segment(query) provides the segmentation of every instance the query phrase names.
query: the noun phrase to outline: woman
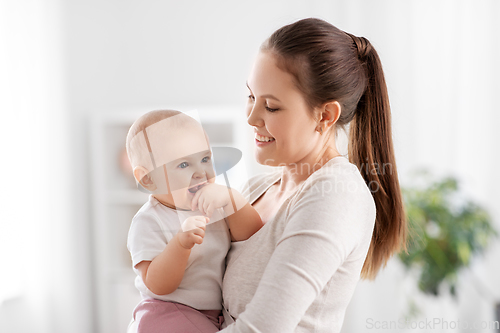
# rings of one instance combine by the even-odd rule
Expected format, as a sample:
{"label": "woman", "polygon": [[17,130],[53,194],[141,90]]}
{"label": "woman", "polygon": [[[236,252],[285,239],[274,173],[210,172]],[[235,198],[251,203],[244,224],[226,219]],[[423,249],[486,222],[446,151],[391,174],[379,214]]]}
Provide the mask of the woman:
{"label": "woman", "polygon": [[[367,39],[343,32],[325,21],[309,18],[280,28],[263,43],[247,83],[249,91],[248,122],[254,129],[256,137],[256,159],[260,164],[284,167],[274,173],[252,177],[245,192],[266,224],[247,241],[233,243],[228,259],[223,285],[223,294],[226,325],[222,332],[340,332],[346,309],[359,279],[374,279],[379,270],[395,252],[405,247],[407,229],[393,150],[389,104],[386,85],[379,57]],[[340,155],[335,144],[336,132],[349,124],[349,142],[348,159]]]}

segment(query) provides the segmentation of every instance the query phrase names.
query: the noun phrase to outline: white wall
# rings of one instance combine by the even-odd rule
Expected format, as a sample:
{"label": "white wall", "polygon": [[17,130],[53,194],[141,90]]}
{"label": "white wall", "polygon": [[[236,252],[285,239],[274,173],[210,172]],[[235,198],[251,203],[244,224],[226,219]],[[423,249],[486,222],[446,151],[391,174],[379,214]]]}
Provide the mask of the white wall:
{"label": "white wall", "polygon": [[[0,285],[0,331],[12,333],[31,332],[68,332],[66,324],[78,321],[78,317],[88,318],[89,304],[86,299],[88,280],[82,279],[80,284],[77,267],[81,267],[79,259],[85,251],[73,249],[71,242],[75,236],[75,226],[71,220],[69,193],[77,192],[69,188],[70,175],[67,151],[69,138],[67,126],[69,115],[65,106],[66,97],[64,86],[61,14],[60,2],[51,0],[35,1],[0,1],[0,110],[2,125],[0,133],[1,158],[0,169],[3,184],[0,196],[0,260],[1,264]],[[81,303],[75,304],[77,299],[82,299]]]}
{"label": "white wall", "polygon": [[[401,179],[404,183],[408,171],[415,166],[426,165],[441,174],[451,172],[460,176],[473,197],[487,205],[500,226],[500,211],[497,204],[500,177],[496,172],[499,117],[495,97],[499,90],[498,80],[500,51],[497,43],[499,4],[495,1],[474,2],[460,1],[260,1],[246,2],[224,1],[120,1],[73,0],[69,1],[47,1],[62,13],[59,18],[62,49],[59,54],[64,86],[65,113],[68,117],[66,139],[71,148],[65,155],[71,175],[68,187],[71,216],[66,234],[69,239],[62,245],[71,261],[64,264],[71,272],[65,275],[73,280],[67,286],[67,304],[56,303],[53,308],[55,322],[53,332],[92,332],[91,261],[89,186],[88,117],[94,113],[127,111],[133,108],[151,109],[182,104],[244,104],[246,96],[245,82],[252,60],[261,42],[278,27],[303,17],[314,16],[325,19],[342,29],[371,39],[381,57],[387,78],[393,112],[395,144]],[[348,311],[344,332],[364,331],[367,317],[396,320],[401,312],[401,302],[395,288],[402,274],[396,263],[392,262],[375,283],[362,282]],[[485,273],[481,277],[498,298],[500,271],[494,260],[500,253],[497,245],[484,262],[477,265]],[[477,306],[466,310],[468,318],[486,318],[491,301],[477,296],[477,292],[470,288],[465,290]],[[0,324],[13,322],[5,314]],[[35,1],[25,1],[27,6],[34,6]],[[8,311],[0,309],[0,315]]]}

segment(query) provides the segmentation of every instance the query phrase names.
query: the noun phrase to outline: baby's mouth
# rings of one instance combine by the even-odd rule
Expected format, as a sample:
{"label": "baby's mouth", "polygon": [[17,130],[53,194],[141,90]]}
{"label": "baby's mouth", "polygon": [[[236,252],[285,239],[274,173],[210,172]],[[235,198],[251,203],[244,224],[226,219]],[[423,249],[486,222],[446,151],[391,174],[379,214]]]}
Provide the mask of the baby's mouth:
{"label": "baby's mouth", "polygon": [[208,183],[206,181],[202,183],[194,186],[190,188],[188,188],[188,191],[193,194],[194,194],[200,189]]}

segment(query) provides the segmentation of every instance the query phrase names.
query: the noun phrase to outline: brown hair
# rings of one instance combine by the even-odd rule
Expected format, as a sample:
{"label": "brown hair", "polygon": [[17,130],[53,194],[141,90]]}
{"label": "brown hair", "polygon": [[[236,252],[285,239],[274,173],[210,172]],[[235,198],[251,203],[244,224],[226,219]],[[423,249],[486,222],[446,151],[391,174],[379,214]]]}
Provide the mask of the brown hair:
{"label": "brown hair", "polygon": [[[341,114],[336,125],[343,130],[349,123],[349,142],[348,153],[350,162],[356,165],[372,193],[376,206],[376,221],[369,250],[361,272],[361,278],[374,280],[381,266],[385,267],[391,256],[403,248],[407,252],[406,244],[407,226],[401,191],[399,184],[392,141],[390,108],[386,84],[380,60],[376,51],[367,39],[349,34],[322,20],[314,18],[307,18],[285,26],[274,32],[261,46],[261,51],[269,52],[276,57],[278,67],[294,76],[296,87],[302,92],[311,111],[329,101],[338,101],[341,106]],[[386,165],[390,167],[390,173],[385,172]]]}

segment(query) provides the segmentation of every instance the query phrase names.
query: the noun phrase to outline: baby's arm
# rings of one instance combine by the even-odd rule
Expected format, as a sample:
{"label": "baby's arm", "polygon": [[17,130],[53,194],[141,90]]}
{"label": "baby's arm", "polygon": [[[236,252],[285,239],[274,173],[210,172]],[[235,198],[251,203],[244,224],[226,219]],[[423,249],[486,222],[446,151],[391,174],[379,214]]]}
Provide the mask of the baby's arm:
{"label": "baby's arm", "polygon": [[261,228],[263,224],[259,214],[246,200],[239,192],[231,188],[217,184],[209,184],[200,189],[193,198],[191,207],[194,211],[197,208],[204,214],[210,217],[216,208],[223,208],[226,216],[231,235],[231,241],[238,241],[246,240]]}
{"label": "baby's arm", "polygon": [[134,267],[140,271],[144,283],[149,290],[155,294],[159,295],[163,295],[171,293],[176,290],[182,281],[192,247],[196,244],[202,244],[205,231],[205,226],[209,219],[201,216],[196,216],[187,218],[182,227],[182,231],[176,234],[168,243],[163,252],[156,257],[151,261],[142,261]]}

